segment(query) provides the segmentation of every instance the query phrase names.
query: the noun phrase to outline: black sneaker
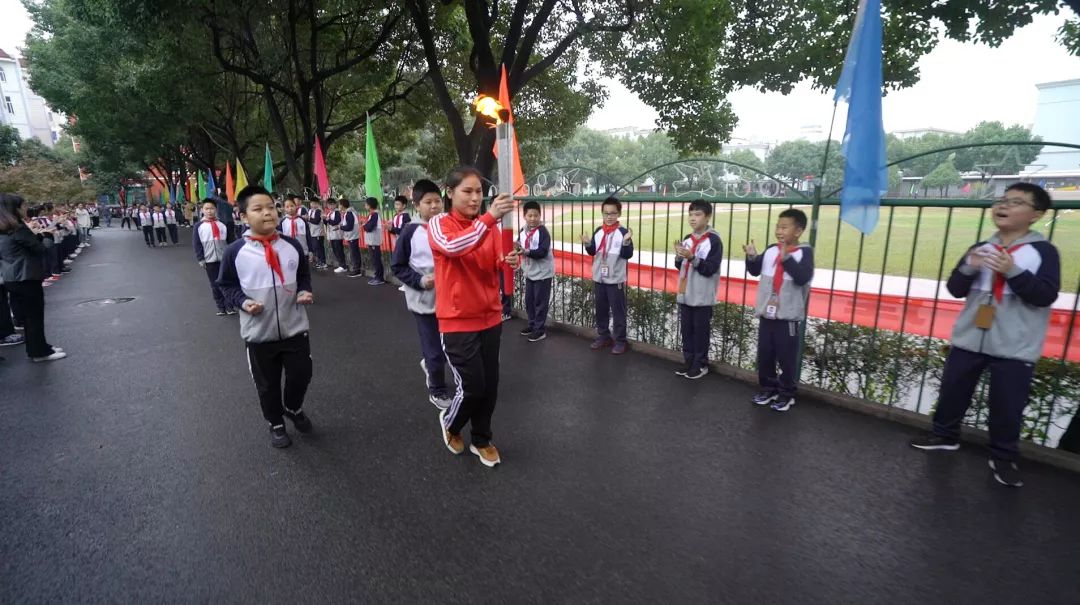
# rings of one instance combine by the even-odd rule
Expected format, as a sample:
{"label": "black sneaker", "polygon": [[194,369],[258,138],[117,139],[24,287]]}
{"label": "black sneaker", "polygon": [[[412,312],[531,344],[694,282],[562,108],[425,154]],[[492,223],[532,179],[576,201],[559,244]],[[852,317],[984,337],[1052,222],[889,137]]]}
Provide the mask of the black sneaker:
{"label": "black sneaker", "polygon": [[770,408],[776,411],[783,412],[788,411],[795,403],[795,397],[778,397],[777,400],[773,402]]}
{"label": "black sneaker", "polygon": [[989,461],[989,466],[993,472],[996,480],[1003,485],[1011,487],[1022,487],[1023,483],[1020,471],[1016,463],[1011,461],[1001,460],[996,460],[992,458]]}
{"label": "black sneaker", "polygon": [[271,445],[275,448],[285,448],[290,446],[292,442],[286,431],[284,424],[271,427],[270,432]]}
{"label": "black sneaker", "polygon": [[538,342],[544,340],[546,337],[546,333],[541,332],[539,333],[534,333],[529,336],[528,339],[529,342]]}
{"label": "black sneaker", "polygon": [[531,327],[526,327],[519,331],[519,334],[523,336],[527,336],[531,335],[532,331]]}
{"label": "black sneaker", "polygon": [[348,277],[352,278],[356,277],[360,277],[364,276],[364,273],[360,271],[353,271],[355,272],[350,272],[348,273]]}
{"label": "black sneaker", "polygon": [[686,377],[689,372],[690,372],[691,368],[691,364],[685,364],[681,366],[680,365],[679,369],[675,370],[675,375]]}
{"label": "black sneaker", "polygon": [[924,437],[914,439],[908,443],[912,447],[923,450],[941,450],[954,451],[960,448],[957,440],[946,438],[931,434]]}
{"label": "black sneaker", "polygon": [[767,405],[779,399],[779,394],[771,391],[762,391],[752,397],[752,402],[757,405]]}
{"label": "black sneaker", "polygon": [[221,309],[222,310],[218,310],[216,313],[217,316],[226,316],[227,314],[227,312],[225,310]]}
{"label": "black sneaker", "polygon": [[508,313],[503,313],[502,316],[502,321],[504,322],[508,321],[513,318],[512,314]]}
{"label": "black sneaker", "polygon": [[234,309],[228,309],[226,310],[226,314],[232,316],[230,315],[235,315],[239,312],[237,310],[233,308]]}
{"label": "black sneaker", "polygon": [[708,367],[702,367],[695,370],[691,368],[685,375],[685,377],[691,380],[699,379],[703,377],[708,374]]}
{"label": "black sneaker", "polygon": [[296,414],[285,414],[293,423],[296,430],[302,433],[308,433],[312,431],[313,427],[312,423],[303,411]]}

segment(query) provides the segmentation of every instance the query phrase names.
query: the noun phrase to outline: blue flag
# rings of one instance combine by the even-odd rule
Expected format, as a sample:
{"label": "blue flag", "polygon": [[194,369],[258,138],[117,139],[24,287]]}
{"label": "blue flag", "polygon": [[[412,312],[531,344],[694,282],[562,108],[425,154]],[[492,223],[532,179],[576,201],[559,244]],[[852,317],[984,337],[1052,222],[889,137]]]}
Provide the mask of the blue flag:
{"label": "blue flag", "polygon": [[842,150],[845,160],[845,170],[843,188],[841,192],[841,218],[865,234],[871,233],[878,222],[880,199],[888,190],[888,183],[885,136],[882,117],[882,29],[880,0],[860,0],[855,25],[834,99],[848,102],[847,121]]}
{"label": "blue flag", "polygon": [[208,169],[207,190],[208,197],[216,198],[217,197],[215,181],[214,182],[213,169],[209,170]]}

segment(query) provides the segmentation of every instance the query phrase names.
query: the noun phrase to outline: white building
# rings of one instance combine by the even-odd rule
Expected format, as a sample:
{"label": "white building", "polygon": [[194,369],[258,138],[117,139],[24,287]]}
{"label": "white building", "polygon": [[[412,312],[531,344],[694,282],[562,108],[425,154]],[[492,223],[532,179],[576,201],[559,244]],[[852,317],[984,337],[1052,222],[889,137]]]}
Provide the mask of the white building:
{"label": "white building", "polygon": [[[1076,144],[1080,142],[1080,79],[1037,84],[1038,96],[1035,118],[1032,128],[1032,134],[1039,137],[1044,141],[1050,141]],[[1075,174],[1080,173],[1080,150],[1057,147],[1043,147],[1040,154],[1031,165],[1027,167],[1026,172],[1041,173],[1052,173],[1067,172]]]}
{"label": "white building", "polygon": [[611,137],[634,140],[646,137],[654,131],[654,129],[644,128],[640,128],[632,126],[613,128],[602,130],[600,132]]}
{"label": "white building", "polygon": [[902,140],[919,138],[929,134],[935,134],[945,136],[958,136],[965,133],[956,131],[932,127],[926,127],[924,128],[897,130],[890,133]]}
{"label": "white building", "polygon": [[0,123],[16,128],[24,139],[34,137],[51,148],[61,135],[63,126],[66,120],[62,114],[54,113],[48,106],[44,99],[34,93],[29,87],[29,73],[25,59],[13,57],[0,48]]}

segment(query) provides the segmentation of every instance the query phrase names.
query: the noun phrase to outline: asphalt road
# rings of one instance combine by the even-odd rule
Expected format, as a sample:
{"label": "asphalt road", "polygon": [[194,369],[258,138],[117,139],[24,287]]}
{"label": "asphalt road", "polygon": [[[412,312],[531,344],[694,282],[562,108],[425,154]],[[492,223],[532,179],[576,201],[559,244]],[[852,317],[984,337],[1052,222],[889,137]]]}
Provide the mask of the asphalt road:
{"label": "asphalt road", "polygon": [[[519,320],[507,324],[495,435],[505,463],[491,471],[471,456],[451,457],[440,441],[435,410],[426,400],[414,327],[397,289],[325,274],[316,277],[311,337],[316,368],[306,407],[317,429],[286,450],[271,450],[248,373],[235,317],[218,318],[183,229],[180,248],[147,250],[139,233],[100,229],[73,272],[47,291],[48,339],[69,351],[68,360],[30,365],[20,349],[6,348],[0,368],[0,603],[53,602],[457,602],[903,603],[1076,603],[1080,592],[1080,476],[1032,463],[1025,464],[1027,487],[1012,491],[993,482],[979,447],[933,456],[907,448],[908,428],[805,399],[785,415],[749,405],[752,386],[713,376],[692,383],[672,375],[670,363],[633,353],[621,358],[589,351],[586,340],[556,332],[535,345],[518,336]],[[79,303],[107,297],[134,297],[132,303],[98,306]]]}

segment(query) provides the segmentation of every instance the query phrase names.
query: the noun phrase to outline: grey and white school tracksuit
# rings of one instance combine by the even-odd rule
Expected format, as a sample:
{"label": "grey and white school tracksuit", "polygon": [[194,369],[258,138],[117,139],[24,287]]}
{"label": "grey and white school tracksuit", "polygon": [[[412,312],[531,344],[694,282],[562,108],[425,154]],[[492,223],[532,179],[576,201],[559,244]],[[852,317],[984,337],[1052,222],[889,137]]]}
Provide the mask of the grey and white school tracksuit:
{"label": "grey and white school tracksuit", "polygon": [[225,311],[233,307],[226,303],[225,297],[217,283],[220,273],[221,264],[227,244],[225,240],[227,233],[226,225],[219,221],[214,221],[218,228],[218,237],[215,238],[211,222],[203,220],[195,225],[192,241],[197,261],[202,262],[209,281],[215,305],[219,311]]}
{"label": "grey and white school tracksuit", "polygon": [[522,263],[525,280],[525,306],[528,319],[528,327],[534,337],[546,333],[546,328],[553,278],[555,274],[555,262],[550,234],[544,225],[540,225],[534,231],[524,227],[519,234],[517,242],[524,252]]}
{"label": "grey and white school tracksuit", "polygon": [[591,240],[585,247],[586,252],[593,257],[592,274],[594,285],[597,333],[599,338],[612,339],[617,343],[625,343],[627,338],[626,331],[626,322],[627,310],[625,289],[626,285],[628,260],[633,256],[633,244],[624,240],[628,230],[620,226],[605,239],[602,227],[596,229]]}
{"label": "grey and white school tracksuit", "polygon": [[392,255],[391,269],[395,277],[403,283],[407,308],[411,311],[416,322],[426,374],[426,382],[430,395],[443,399],[448,395],[445,375],[446,355],[443,349],[435,307],[436,291],[424,289],[421,281],[424,275],[434,275],[434,262],[429,241],[426,221],[421,221],[406,223],[400,232]]}
{"label": "grey and white school tracksuit", "polygon": [[677,301],[681,326],[684,361],[694,375],[702,368],[707,367],[713,314],[723,255],[722,241],[718,233],[711,228],[700,235],[687,235],[681,244],[694,253],[689,261],[677,256],[675,263],[678,274],[678,288]]}
{"label": "grey and white school tracksuit", "polygon": [[[262,243],[251,240],[249,233],[226,248],[218,283],[229,305],[239,309],[241,336],[246,343],[249,368],[258,393],[264,417],[273,428],[283,424],[283,416],[301,413],[305,393],[312,377],[313,367],[308,336],[309,324],[305,307],[296,303],[298,293],[312,290],[308,261],[298,242],[287,236],[280,236],[272,244],[284,275],[284,281],[269,266]],[[258,315],[251,315],[241,309],[248,298],[263,304],[263,311]],[[282,372],[285,376],[284,392],[281,387]]]}
{"label": "grey and white school tracksuit", "polygon": [[[797,390],[800,322],[804,321],[806,305],[809,295],[814,269],[813,248],[807,244],[801,244],[781,263],[782,278],[779,292],[774,292],[773,284],[780,250],[776,244],[772,244],[760,254],[746,260],[748,274],[761,277],[758,286],[754,314],[759,320],[758,348],[757,359],[759,383],[763,388],[778,395],[784,400],[793,398]],[[777,365],[781,372],[777,376]]]}
{"label": "grey and white school tracksuit", "polygon": [[311,240],[308,223],[305,219],[299,216],[293,218],[286,216],[279,224],[278,229],[281,233],[294,239],[299,243],[305,256],[309,255],[311,251]]}
{"label": "grey and white school tracksuit", "polygon": [[[987,267],[977,268],[967,264],[968,256],[982,249],[992,250],[1002,244],[997,234],[971,248],[958,263],[947,281],[947,288],[954,297],[966,299],[964,307],[954,326],[951,349],[945,363],[937,406],[933,418],[933,432],[939,436],[958,441],[962,422],[983,371],[989,369],[989,445],[991,457],[1012,462],[1019,458],[1019,443],[1024,410],[1027,405],[1036,361],[1040,359],[1053,304],[1060,290],[1060,258],[1057,249],[1038,232],[1030,232],[1009,247],[1014,266],[1000,281],[998,298],[994,285],[998,276]],[[990,307],[990,322],[988,328],[979,327],[981,310],[985,322],[987,310],[979,307]]]}

